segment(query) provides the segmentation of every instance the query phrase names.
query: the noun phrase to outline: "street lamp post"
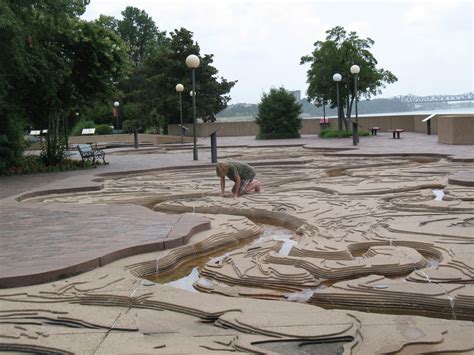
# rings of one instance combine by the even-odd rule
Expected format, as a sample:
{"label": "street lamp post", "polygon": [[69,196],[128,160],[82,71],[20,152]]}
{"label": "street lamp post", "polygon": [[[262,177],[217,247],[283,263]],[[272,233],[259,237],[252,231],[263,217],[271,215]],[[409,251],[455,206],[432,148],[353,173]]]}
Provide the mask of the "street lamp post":
{"label": "street lamp post", "polygon": [[339,83],[342,79],[342,78],[341,74],[337,73],[336,72],[333,76],[333,81],[337,82],[336,83],[337,102],[337,110],[338,116],[337,114],[338,120],[338,126],[339,130],[342,130],[342,125],[340,111],[340,107],[339,88]]}
{"label": "street lamp post", "polygon": [[326,123],[326,114],[325,107],[326,105],[324,97],[323,100],[323,122]]}
{"label": "street lamp post", "polygon": [[353,65],[350,67],[350,71],[354,76],[355,108],[355,123],[354,121],[352,122],[353,140],[353,145],[356,146],[359,142],[358,121],[358,75],[360,71],[360,67],[357,65]]}
{"label": "street lamp post", "polygon": [[[323,127],[325,127],[325,128],[329,126],[329,121],[326,121],[326,112],[325,108],[326,104],[325,98],[323,96]],[[323,73],[323,82],[327,81],[326,80],[326,77]]]}
{"label": "street lamp post", "polygon": [[116,119],[116,130],[119,130],[119,109],[120,103],[117,101],[114,102],[114,103]]}
{"label": "street lamp post", "polygon": [[195,73],[195,68],[199,67],[200,61],[198,56],[192,54],[187,57],[185,61],[188,68],[192,69],[192,91],[193,119],[193,139],[194,143],[193,150],[193,160],[198,160],[198,154],[196,142],[196,106]]}
{"label": "street lamp post", "polygon": [[179,95],[179,99],[180,115],[180,126],[181,140],[181,144],[183,144],[184,143],[183,132],[184,131],[183,126],[182,106],[182,93],[184,89],[184,87],[181,83],[177,84],[175,88]]}

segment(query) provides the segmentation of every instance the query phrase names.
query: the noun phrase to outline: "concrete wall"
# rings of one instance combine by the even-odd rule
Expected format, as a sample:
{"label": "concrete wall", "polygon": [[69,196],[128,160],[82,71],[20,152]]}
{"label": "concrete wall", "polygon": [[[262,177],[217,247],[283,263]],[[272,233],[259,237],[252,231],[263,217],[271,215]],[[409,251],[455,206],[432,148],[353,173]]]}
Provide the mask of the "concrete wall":
{"label": "concrete wall", "polygon": [[[431,131],[433,135],[440,133],[438,142],[449,144],[474,144],[474,115],[440,115],[431,119]],[[368,130],[375,126],[380,127],[382,132],[399,128],[412,132],[427,133],[427,124],[421,121],[429,115],[423,114],[418,115],[388,116],[363,116],[358,118],[361,129]],[[217,130],[217,135],[221,137],[230,136],[256,136],[258,132],[258,125],[253,121],[239,121],[232,122],[197,123],[196,128],[197,137],[207,137]],[[112,144],[133,144],[133,134],[119,134],[115,135],[70,136],[69,141],[70,145],[85,143]],[[181,134],[179,125],[169,125],[169,135],[138,134],[139,144],[154,144],[181,143]],[[299,133],[303,135],[319,134],[320,130],[319,118],[303,119],[303,126]],[[192,142],[193,124],[184,124],[187,129],[184,139],[186,143]],[[337,118],[330,118],[330,127],[337,128]],[[29,149],[40,149],[39,143],[35,143]]]}
{"label": "concrete wall", "polygon": [[[230,136],[255,136],[258,134],[259,128],[257,124],[253,121],[240,121],[236,122],[225,122],[201,123],[196,124],[196,133],[198,137],[205,137],[210,135],[217,130],[219,137]],[[320,131],[319,119],[305,119],[303,122],[303,126],[299,133],[304,135],[309,134],[318,134]],[[168,134],[179,135],[180,129],[179,125],[173,125],[168,125]],[[193,124],[183,124],[187,129],[186,136],[192,136],[193,128]],[[335,120],[331,119],[331,125],[338,125]]]}
{"label": "concrete wall", "polygon": [[453,115],[451,116],[441,116],[438,121],[438,142],[448,144],[474,144],[474,115]]}
{"label": "concrete wall", "polygon": [[[382,132],[395,129],[404,129],[411,132],[427,132],[427,124],[420,122],[429,115],[406,115],[402,116],[363,116],[358,118],[360,128],[368,131],[370,128],[375,126],[380,127]],[[258,133],[258,125],[253,121],[239,121],[235,122],[198,123],[196,126],[196,133],[198,137],[203,137],[208,136],[213,132],[218,129],[218,136],[256,136]],[[320,130],[319,118],[310,118],[308,119],[303,119],[303,126],[299,133],[303,135],[314,134],[319,134]],[[180,126],[176,125],[169,125],[169,133],[175,135],[179,135]],[[431,125],[431,130],[432,134],[437,134],[437,118],[433,118]],[[193,124],[183,124],[188,129],[186,136],[192,136]],[[330,118],[330,126],[337,129],[337,118]]]}
{"label": "concrete wall", "polygon": [[[114,135],[102,135],[80,136],[73,136],[69,137],[69,144],[94,143],[128,143],[133,144],[134,140],[133,134],[116,134]],[[144,134],[138,134],[138,139],[139,143],[144,144],[155,144],[176,143],[180,143],[182,139],[178,136],[170,135]],[[185,142],[190,142],[193,140],[189,138],[185,138]]]}
{"label": "concrete wall", "polygon": [[[68,141],[69,145],[73,147],[78,144],[90,144],[109,145],[111,146],[115,144],[117,145],[122,144],[133,145],[134,141],[134,137],[133,134],[117,134],[113,135],[99,135],[77,136],[69,136]],[[138,138],[139,144],[158,144],[181,143],[181,136],[148,134],[138,134]],[[41,150],[40,142],[36,142],[29,147],[28,150]],[[192,137],[184,137],[184,142],[187,143],[193,142]]]}
{"label": "concrete wall", "polygon": [[[419,115],[421,116],[416,116],[414,122],[414,131],[417,132],[426,133],[427,131],[427,124],[426,122],[422,122],[423,119],[427,117],[427,115]],[[431,134],[436,135],[434,134],[438,134],[438,118],[443,116],[436,116],[431,119],[430,118],[431,124]]]}

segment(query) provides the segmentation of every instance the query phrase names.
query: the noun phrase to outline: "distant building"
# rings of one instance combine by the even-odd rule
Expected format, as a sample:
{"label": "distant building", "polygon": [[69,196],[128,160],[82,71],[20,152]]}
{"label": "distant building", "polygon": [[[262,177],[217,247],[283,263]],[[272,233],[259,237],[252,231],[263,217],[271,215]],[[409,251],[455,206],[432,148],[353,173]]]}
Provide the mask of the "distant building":
{"label": "distant building", "polygon": [[296,101],[300,101],[301,99],[301,90],[293,90],[295,91],[290,91],[290,94],[291,92],[294,96]]}

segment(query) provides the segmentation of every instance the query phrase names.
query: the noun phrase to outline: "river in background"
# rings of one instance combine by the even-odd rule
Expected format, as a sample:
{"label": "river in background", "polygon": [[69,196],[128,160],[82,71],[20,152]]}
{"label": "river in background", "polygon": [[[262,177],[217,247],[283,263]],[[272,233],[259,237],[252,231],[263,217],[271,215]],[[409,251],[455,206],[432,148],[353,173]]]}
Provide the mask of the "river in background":
{"label": "river in background", "polygon": [[[358,116],[361,117],[385,116],[404,115],[420,115],[424,114],[428,115],[435,114],[444,114],[442,115],[451,114],[474,114],[474,107],[470,107],[466,108],[457,108],[439,109],[425,110],[427,109],[421,110],[401,112],[383,113],[361,114]],[[330,117],[337,117],[335,116],[327,116]],[[354,111],[353,114],[354,116]]]}
{"label": "river in background", "polygon": [[[365,114],[359,114],[359,117],[389,116],[406,115],[419,115],[444,114],[442,115],[451,114],[474,114],[474,105],[473,107],[457,108],[440,109],[424,110],[411,111],[401,112],[377,113]],[[218,117],[216,122],[242,121],[251,121],[255,120],[255,116],[241,116],[239,117]],[[323,116],[311,116],[307,114],[303,114],[303,119],[308,119]],[[336,115],[327,115],[327,117],[332,118],[336,118]],[[354,110],[352,114],[354,117]]]}

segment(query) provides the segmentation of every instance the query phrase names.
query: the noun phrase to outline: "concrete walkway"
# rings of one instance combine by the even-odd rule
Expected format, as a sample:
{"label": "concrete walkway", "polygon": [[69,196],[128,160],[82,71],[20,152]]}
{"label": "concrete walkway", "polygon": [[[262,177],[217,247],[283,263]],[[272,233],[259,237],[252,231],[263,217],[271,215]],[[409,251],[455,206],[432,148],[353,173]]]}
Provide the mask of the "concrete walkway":
{"label": "concrete walkway", "polygon": [[[68,275],[83,272],[126,256],[174,247],[183,244],[194,233],[209,228],[209,221],[194,215],[168,215],[156,213],[135,205],[112,206],[108,205],[41,204],[26,202],[19,202],[22,198],[48,192],[92,190],[101,188],[100,175],[120,174],[128,172],[191,166],[208,166],[212,168],[209,145],[209,138],[199,140],[199,161],[192,161],[192,145],[186,144],[171,154],[162,154],[164,150],[177,146],[145,147],[136,151],[132,148],[107,149],[107,159],[111,164],[93,169],[56,173],[0,177],[0,287],[11,287],[46,282]],[[218,137],[218,147],[233,147],[282,146],[300,145],[310,149],[337,150],[330,154],[359,155],[422,154],[447,156],[451,159],[474,162],[474,146],[458,146],[439,144],[435,135],[431,136],[419,133],[403,132],[401,139],[393,139],[391,133],[382,133],[376,136],[361,137],[358,147],[353,147],[351,139],[321,139],[316,136],[305,136],[299,139],[258,141],[253,137]],[[456,178],[472,183],[474,174],[467,172]]]}

